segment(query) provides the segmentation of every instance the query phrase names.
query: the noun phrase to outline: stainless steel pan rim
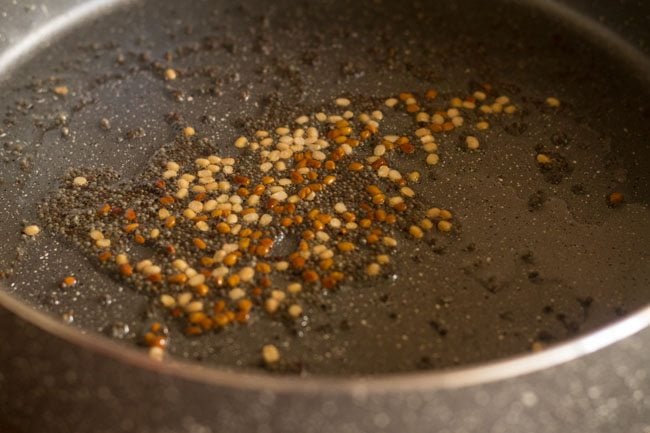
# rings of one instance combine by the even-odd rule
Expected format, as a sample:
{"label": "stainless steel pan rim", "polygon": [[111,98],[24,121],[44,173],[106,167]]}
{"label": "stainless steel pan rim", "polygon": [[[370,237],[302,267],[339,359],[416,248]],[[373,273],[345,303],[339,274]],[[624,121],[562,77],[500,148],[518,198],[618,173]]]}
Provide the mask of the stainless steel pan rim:
{"label": "stainless steel pan rim", "polygon": [[27,304],[6,293],[0,284],[0,307],[5,308],[24,320],[48,333],[54,338],[59,338],[85,350],[109,357],[126,365],[156,373],[221,387],[280,393],[338,393],[358,395],[419,390],[452,389],[474,386],[517,377],[560,365],[607,347],[650,327],[650,305],[608,326],[537,353],[519,355],[483,364],[440,371],[405,373],[352,378],[320,376],[302,378],[294,376],[277,376],[253,372],[241,372],[203,365],[195,362],[178,359],[161,362],[152,359],[142,351],[116,342],[98,333],[81,331],[32,308]]}

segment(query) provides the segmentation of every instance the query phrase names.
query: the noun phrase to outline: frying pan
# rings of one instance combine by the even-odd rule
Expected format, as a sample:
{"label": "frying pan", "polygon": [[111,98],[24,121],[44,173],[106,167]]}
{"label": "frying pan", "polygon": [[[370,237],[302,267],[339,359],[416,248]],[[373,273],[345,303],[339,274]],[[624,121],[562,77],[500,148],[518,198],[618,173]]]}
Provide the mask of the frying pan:
{"label": "frying pan", "polygon": [[[647,110],[648,76],[646,6],[542,2],[373,3],[343,4],[339,2],[273,4],[197,2],[182,10],[176,2],[59,2],[32,7],[3,4],[3,149],[2,260],[7,292],[1,292],[0,409],[2,431],[250,431],[566,431],[648,431],[650,414],[647,371],[649,338],[647,228],[648,178]],[[169,111],[177,110],[215,141],[228,142],[256,119],[293,118],[300,110],[317,109],[341,94],[377,100],[401,90],[420,90],[431,81],[446,89],[473,87],[480,78],[519,98],[528,116],[500,125],[499,149],[485,149],[494,181],[472,189],[466,171],[455,177],[452,151],[447,172],[422,184],[431,191],[447,188],[444,196],[456,210],[491,213],[490,204],[513,208],[500,214],[508,224],[523,210],[536,217],[556,218],[561,228],[550,237],[537,239],[512,223],[493,228],[497,238],[526,238],[535,258],[531,265],[524,247],[511,254],[494,249],[495,266],[524,272],[524,281],[492,285],[499,273],[468,273],[476,290],[459,291],[458,269],[430,268],[440,249],[423,250],[420,258],[403,257],[401,279],[341,293],[311,318],[316,323],[354,323],[345,329],[310,326],[315,331],[296,344],[307,360],[275,373],[301,373],[305,378],[256,372],[257,352],[248,349],[287,331],[282,324],[267,322],[263,332],[245,330],[187,341],[170,329],[177,357],[161,363],[101,334],[136,341],[138,325],[156,317],[142,293],[127,289],[87,262],[80,251],[54,233],[29,242],[19,236],[23,224],[34,220],[38,207],[56,188],[68,167],[112,167],[126,178],[135,177],[157,148],[173,139],[175,131],[164,122]],[[589,165],[552,184],[508,158],[510,146],[545,142],[551,137],[576,140],[569,147],[583,158],[590,153],[607,165]],[[164,52],[172,49],[187,80],[177,87],[164,84],[158,75]],[[563,135],[549,134],[548,124],[534,121],[549,115],[538,102],[553,92],[568,105],[549,125]],[[476,258],[499,244],[484,231],[463,224],[463,240],[475,240]],[[570,204],[570,212],[552,200],[537,214],[525,206],[540,188]],[[573,338],[540,353],[521,355],[531,339],[543,335],[550,342]],[[626,206],[612,210],[603,203],[605,192],[623,189]],[[55,284],[65,273],[75,273],[83,284],[63,294]],[[446,260],[465,260],[468,244],[445,244]],[[354,303],[373,327],[358,326],[343,305]],[[74,91],[69,99],[52,98],[48,89],[64,82]],[[593,236],[592,252],[614,248],[614,254],[580,254],[581,239]],[[413,307],[413,299],[444,310],[434,316]],[[404,334],[427,344],[394,346]],[[328,340],[348,348],[338,358]],[[429,285],[431,275],[454,283]],[[510,190],[501,203],[502,182]],[[100,127],[103,118],[109,119],[110,129]],[[589,177],[603,167],[606,175]],[[407,295],[403,287],[421,288]],[[560,279],[551,268],[562,267]],[[402,54],[390,59],[391,48]],[[206,361],[199,365],[182,357]],[[413,372],[417,368],[446,370]]]}

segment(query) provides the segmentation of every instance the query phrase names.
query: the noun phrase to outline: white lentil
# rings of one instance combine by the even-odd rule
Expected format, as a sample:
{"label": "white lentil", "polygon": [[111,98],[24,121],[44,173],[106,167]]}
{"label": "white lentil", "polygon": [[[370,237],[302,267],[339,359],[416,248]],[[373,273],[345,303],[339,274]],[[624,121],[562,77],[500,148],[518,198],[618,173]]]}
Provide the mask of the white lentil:
{"label": "white lentil", "polygon": [[245,295],[245,291],[241,288],[232,288],[228,293],[229,298],[234,301],[238,300],[244,297]]}
{"label": "white lentil", "polygon": [[198,301],[193,301],[186,305],[184,309],[186,313],[193,313],[203,311],[204,307],[204,303],[201,301],[196,300]]}
{"label": "white lentil", "polygon": [[234,145],[237,148],[245,148],[248,143],[248,139],[242,135],[235,140]]}
{"label": "white lentil", "polygon": [[303,312],[303,310],[301,306],[297,304],[291,304],[293,305],[289,306],[288,311],[289,315],[294,318],[297,318],[301,316]]}
{"label": "white lentil", "polygon": [[434,153],[431,153],[427,155],[426,159],[426,163],[429,165],[434,165],[438,164],[439,160],[439,156],[438,155]]}
{"label": "white lentil", "polygon": [[28,236],[33,237],[39,234],[41,230],[39,226],[35,225],[29,225],[25,227],[24,226],[23,233]]}
{"label": "white lentil", "polygon": [[422,148],[425,152],[430,153],[436,152],[438,150],[438,146],[437,144],[433,142],[428,142],[430,143],[425,143]]}
{"label": "white lentil", "polygon": [[201,284],[205,283],[205,276],[202,274],[198,274],[188,279],[188,283],[191,287],[195,287]]}
{"label": "white lentil", "polygon": [[262,347],[262,355],[263,361],[267,364],[273,364],[277,363],[280,359],[280,353],[276,346],[269,344]]}
{"label": "white lentil", "polygon": [[188,208],[193,211],[197,213],[199,213],[203,211],[203,207],[204,207],[203,203],[199,201],[192,201],[188,204]]}
{"label": "white lentil", "polygon": [[291,283],[287,285],[287,288],[286,288],[289,293],[294,294],[299,293],[302,289],[302,285],[299,283]]}
{"label": "white lentil", "polygon": [[376,257],[377,263],[382,264],[386,264],[390,263],[390,256],[386,254],[381,254]]}
{"label": "white lentil", "polygon": [[380,144],[374,147],[373,154],[376,156],[382,156],[384,155],[386,151],[386,147],[383,145]]}
{"label": "white lentil", "polygon": [[273,298],[269,298],[265,300],[264,306],[266,311],[271,314],[275,313],[278,310],[279,306],[279,301]]}
{"label": "white lentil", "polygon": [[395,106],[398,102],[398,99],[394,98],[389,98],[385,101],[385,105],[391,108]]}
{"label": "white lentil", "polygon": [[381,266],[377,263],[373,262],[374,263],[371,263],[367,266],[365,271],[367,275],[371,276],[375,276],[379,274],[381,270]]}
{"label": "white lentil", "polygon": [[164,358],[165,354],[164,350],[160,347],[157,346],[153,346],[148,349],[148,356],[152,359],[156,360],[157,361],[162,361]]}
{"label": "white lentil", "polygon": [[349,106],[351,102],[349,99],[345,98],[337,98],[335,101],[336,105],[341,107],[345,107]]}
{"label": "white lentil", "polygon": [[466,138],[466,142],[467,148],[471,150],[475,150],[479,148],[480,144],[478,139],[476,137],[472,136],[467,136]]}
{"label": "white lentil", "polygon": [[164,294],[160,296],[160,301],[163,306],[167,308],[171,308],[175,306],[176,304],[176,300],[171,296],[167,294]]}
{"label": "white lentil", "polygon": [[400,190],[401,194],[407,197],[411,198],[415,196],[415,191],[409,187],[402,187]]}
{"label": "white lentil", "polygon": [[550,97],[546,98],[546,104],[551,107],[559,107],[561,104],[560,100],[554,97]]}
{"label": "white lentil", "polygon": [[73,185],[77,187],[82,187],[87,185],[88,184],[88,180],[84,177],[80,176],[73,178]]}
{"label": "white lentil", "polygon": [[100,248],[106,248],[110,247],[111,243],[110,239],[100,239],[95,242],[95,245]]}
{"label": "white lentil", "polygon": [[184,293],[179,294],[177,298],[177,302],[179,306],[183,307],[189,304],[192,299],[193,295],[191,293],[187,292],[182,292]]}

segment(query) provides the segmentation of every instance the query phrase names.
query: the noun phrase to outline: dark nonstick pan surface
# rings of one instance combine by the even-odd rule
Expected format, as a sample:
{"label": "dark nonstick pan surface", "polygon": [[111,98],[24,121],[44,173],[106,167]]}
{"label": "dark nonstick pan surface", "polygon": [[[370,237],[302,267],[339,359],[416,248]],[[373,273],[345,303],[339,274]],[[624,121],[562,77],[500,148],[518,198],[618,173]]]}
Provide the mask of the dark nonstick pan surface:
{"label": "dark nonstick pan surface", "polygon": [[[175,1],[128,3],[109,14],[82,24],[13,71],[0,85],[2,98],[0,205],[0,258],[8,291],[80,328],[137,343],[145,326],[156,319],[169,323],[171,354],[222,366],[252,368],[260,366],[260,347],[271,342],[282,349],[283,361],[276,371],[307,374],[368,374],[439,368],[487,361],[530,350],[534,342],[550,344],[593,330],[647,304],[650,297],[649,228],[648,85],[638,73],[642,60],[611,51],[606,37],[570,25],[527,3],[429,2],[227,2],[195,1],[190,8]],[[460,218],[460,229],[452,235],[395,255],[395,272],[374,284],[352,284],[330,294],[310,297],[307,319],[292,324],[260,314],[254,323],[191,339],[182,335],[182,328],[151,302],[151,298],[110,277],[63,236],[47,231],[32,241],[20,236],[24,223],[48,224],[37,216],[40,205],[55,192],[69,168],[114,169],[126,180],[135,179],[158,149],[175,141],[178,131],[166,121],[170,112],[177,112],[217,149],[226,149],[235,138],[258,125],[286,123],[300,114],[332,108],[337,96],[381,101],[402,91],[423,92],[433,86],[442,93],[469,92],[485,81],[518,102],[520,112],[492,123],[478,157],[469,159],[456,134],[446,137],[442,163],[428,171],[416,191],[433,203],[443,202]],[[566,159],[567,167],[551,178],[537,168],[534,155],[541,149]],[[160,73],[168,63],[183,73],[181,79],[166,84]],[[74,273],[81,284],[71,289],[59,289],[61,277]],[[605,199],[613,191],[623,192],[625,204],[612,209]],[[552,94],[562,101],[560,110],[550,110],[543,101]],[[58,97],[50,89],[63,83],[71,89],[67,97]]]}

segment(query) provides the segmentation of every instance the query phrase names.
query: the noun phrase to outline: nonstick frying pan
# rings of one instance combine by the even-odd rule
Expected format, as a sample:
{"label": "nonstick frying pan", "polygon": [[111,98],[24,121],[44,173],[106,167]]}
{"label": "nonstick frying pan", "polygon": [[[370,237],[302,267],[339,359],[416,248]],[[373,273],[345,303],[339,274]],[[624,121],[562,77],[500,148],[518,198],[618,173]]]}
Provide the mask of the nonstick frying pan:
{"label": "nonstick frying pan", "polygon": [[[333,3],[270,5],[199,2],[182,11],[177,3],[90,2],[77,6],[49,4],[45,10],[8,6],[9,28],[19,29],[20,18],[31,21],[47,11],[49,19],[23,39],[18,29],[4,53],[6,112],[3,128],[3,257],[10,295],[2,294],[5,341],[2,350],[2,407],[6,429],[82,431],[219,431],[229,427],[241,431],[445,431],[555,431],[563,429],[645,431],[648,417],[644,343],[647,339],[647,254],[642,246],[647,239],[648,160],[647,154],[647,58],[634,45],[644,38],[643,9],[620,30],[630,41],[557,3],[358,4]],[[302,379],[220,369],[175,361],[158,364],[127,347],[110,342],[99,333],[136,341],[138,326],[158,313],[147,308],[147,297],[123,287],[87,263],[81,253],[56,235],[28,243],[20,236],[21,227],[38,213],[38,205],[55,189],[67,167],[111,166],[126,177],[135,176],[154,150],[174,136],[164,116],[175,109],[219,141],[229,141],[256,119],[273,119],[322,105],[343,93],[377,99],[405,88],[416,90],[433,81],[444,88],[468,88],[482,78],[519,97],[529,116],[500,125],[500,151],[485,149],[489,169],[474,179],[450,157],[447,173],[422,184],[424,188],[441,188],[454,208],[501,216],[491,235],[463,224],[465,244],[444,245],[446,263],[490,256],[499,272],[469,272],[474,285],[464,292],[457,268],[431,268],[440,248],[403,257],[401,279],[342,293],[312,316],[311,333],[298,344],[304,356],[281,372],[315,376]],[[176,355],[227,366],[256,367],[259,344],[285,331],[272,321],[264,331],[222,334],[189,341],[172,334]],[[509,158],[508,147],[552,139],[571,156],[594,159],[554,184]],[[173,48],[187,78],[177,88],[164,84],[158,75],[164,52]],[[541,353],[495,362],[497,358],[526,351],[531,338],[556,341],[587,333],[613,320],[612,325]],[[524,222],[512,223],[521,212],[533,218],[557,220],[558,232],[536,238]],[[537,103],[553,91],[568,104],[549,124],[535,121],[549,114]],[[74,272],[83,283],[77,290],[60,293],[55,284],[64,272]],[[93,333],[83,334],[29,308],[16,297],[57,315]],[[625,192],[626,205],[615,210],[605,205],[605,193],[616,189]],[[63,81],[76,92],[69,99],[53,98],[47,89]],[[540,210],[526,208],[541,189],[554,197]],[[510,245],[532,245],[533,261],[525,248],[506,254],[496,240],[509,239]],[[356,319],[342,306],[350,305],[373,326],[340,326]],[[584,237],[593,237],[592,250],[615,252],[581,256]],[[483,364],[440,372],[412,373],[416,369],[446,368],[479,362]],[[323,378],[319,375],[363,375],[393,373],[369,378]],[[435,314],[415,307],[414,300],[443,310]],[[424,345],[395,345],[405,334]],[[69,28],[65,37],[49,44],[49,38]],[[488,174],[496,181],[471,187]],[[551,268],[560,266],[562,278],[555,278]]]}

